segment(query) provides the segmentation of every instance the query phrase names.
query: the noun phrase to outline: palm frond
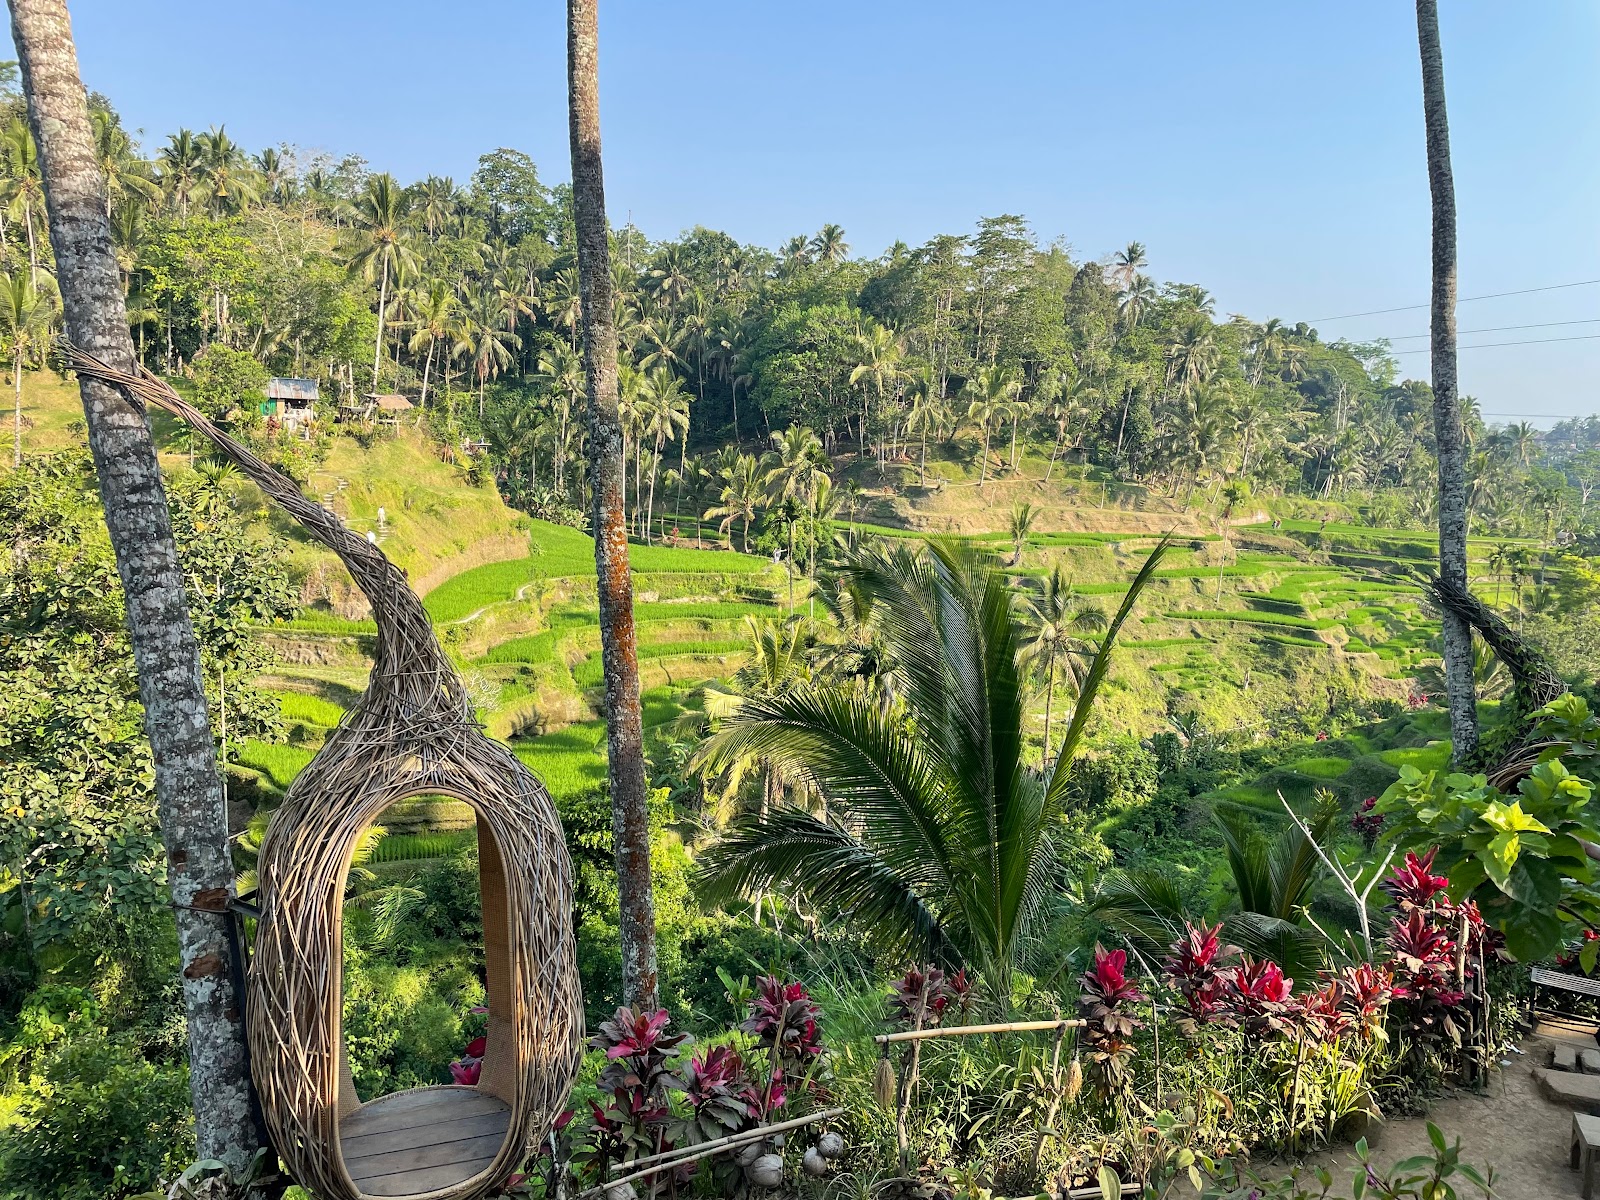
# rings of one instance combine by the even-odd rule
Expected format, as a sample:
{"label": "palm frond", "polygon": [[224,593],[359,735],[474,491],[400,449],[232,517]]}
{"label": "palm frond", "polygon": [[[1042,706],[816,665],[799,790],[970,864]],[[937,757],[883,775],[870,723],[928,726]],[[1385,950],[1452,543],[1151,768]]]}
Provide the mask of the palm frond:
{"label": "palm frond", "polygon": [[785,808],[740,819],[701,857],[698,874],[702,898],[714,902],[798,881],[811,901],[831,917],[849,920],[891,954],[908,954],[957,965],[963,957],[945,935],[943,922],[927,901],[874,851],[838,826],[799,809]]}

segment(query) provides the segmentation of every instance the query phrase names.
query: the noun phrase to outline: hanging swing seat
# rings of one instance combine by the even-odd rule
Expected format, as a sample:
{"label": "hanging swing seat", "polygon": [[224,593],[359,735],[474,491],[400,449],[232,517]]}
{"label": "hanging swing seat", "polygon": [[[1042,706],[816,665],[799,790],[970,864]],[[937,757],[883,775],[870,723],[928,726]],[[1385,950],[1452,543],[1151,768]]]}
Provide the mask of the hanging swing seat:
{"label": "hanging swing seat", "polygon": [[[190,423],[316,539],[337,553],[371,604],[378,633],[369,687],[294,781],[269,823],[258,858],[260,909],[248,975],[245,1019],[252,1075],[266,1128],[289,1177],[320,1200],[476,1200],[502,1185],[544,1139],[566,1100],[582,1053],[583,1011],[572,925],[573,873],[558,817],[547,791],[515,754],[484,735],[465,687],[444,652],[418,597],[378,547],[349,532],[340,521],[140,367],[125,373],[67,345],[71,367],[116,386],[136,404],[151,404]],[[487,1005],[486,1047],[477,1084],[417,1088],[362,1102],[354,1086],[343,1036],[343,908],[349,871],[358,842],[390,806],[421,797],[443,797],[470,805],[476,817]]]}
{"label": "hanging swing seat", "polygon": [[474,1087],[444,1086],[399,1092],[364,1105],[340,1123],[341,1154],[353,1180],[364,1194],[377,1197],[396,1197],[457,1186],[488,1168],[505,1140],[511,1116],[509,1104]]}

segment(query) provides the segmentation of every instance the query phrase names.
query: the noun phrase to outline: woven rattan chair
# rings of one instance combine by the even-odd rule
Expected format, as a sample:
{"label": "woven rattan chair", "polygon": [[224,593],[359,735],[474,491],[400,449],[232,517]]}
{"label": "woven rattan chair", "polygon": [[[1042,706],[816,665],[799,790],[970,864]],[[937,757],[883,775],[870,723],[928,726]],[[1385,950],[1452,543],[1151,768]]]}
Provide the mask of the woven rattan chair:
{"label": "woven rattan chair", "polygon": [[[154,376],[119,372],[76,349],[69,349],[72,365],[189,422],[321,542],[337,553],[372,604],[379,635],[368,689],[293,784],[268,826],[258,863],[260,912],[248,981],[247,1028],[255,1086],[275,1149],[292,1179],[322,1200],[470,1200],[500,1185],[546,1134],[568,1095],[582,1051],[582,1007],[571,921],[572,869],[557,816],[546,790],[513,753],[483,735],[461,681],[446,657],[417,596],[377,547],[347,531],[335,515],[306,499],[292,483],[225,434]],[[477,1085],[422,1087],[362,1103],[354,1091],[342,1038],[342,913],[346,878],[358,838],[392,803],[421,795],[449,797],[470,804],[477,817],[489,1018],[486,1053]]]}

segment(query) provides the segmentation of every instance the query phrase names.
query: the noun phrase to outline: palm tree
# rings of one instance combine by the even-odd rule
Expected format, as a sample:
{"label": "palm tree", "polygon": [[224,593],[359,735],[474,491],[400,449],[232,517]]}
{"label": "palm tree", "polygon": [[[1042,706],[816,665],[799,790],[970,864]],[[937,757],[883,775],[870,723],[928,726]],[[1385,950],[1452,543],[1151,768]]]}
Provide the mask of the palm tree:
{"label": "palm tree", "polygon": [[559,417],[556,466],[556,488],[564,494],[566,481],[565,465],[569,423],[572,410],[582,395],[584,382],[581,358],[564,343],[556,341],[539,356],[536,369],[555,392]]}
{"label": "palm tree", "polygon": [[792,424],[787,430],[772,435],[775,448],[764,457],[765,481],[770,496],[780,503],[788,534],[789,601],[792,610],[795,568],[794,524],[803,513],[819,480],[827,478],[826,471],[829,461],[820,439],[808,428]]}
{"label": "palm tree", "polygon": [[617,392],[617,347],[599,122],[597,0],[568,0],[568,100],[574,225],[579,276],[586,377],[590,401],[590,473],[603,671],[607,704],[608,762],[619,900],[619,924],[624,1002],[636,1009],[656,1009],[659,999],[649,822],[638,670],[626,536],[622,434]]}
{"label": "palm tree", "polygon": [[127,201],[153,202],[161,196],[160,188],[150,177],[150,166],[133,154],[133,142],[114,113],[107,109],[94,109],[91,113],[95,136],[96,156],[106,183],[106,212],[111,217],[114,207]]}
{"label": "palm tree", "polygon": [[943,398],[940,394],[937,373],[933,364],[924,362],[913,373],[909,391],[911,403],[906,418],[906,432],[918,435],[920,440],[919,486],[926,484],[927,443],[929,431],[940,426],[944,416]]}
{"label": "palm tree", "polygon": [[848,253],[849,247],[845,240],[844,230],[838,224],[828,223],[809,241],[809,251],[815,261],[833,263],[843,260]]}
{"label": "palm tree", "polygon": [[419,215],[430,239],[441,229],[455,212],[458,206],[456,187],[451,177],[430,176],[420,185],[418,197]]}
{"label": "palm tree", "polygon": [[1031,503],[1024,501],[1014,505],[1011,511],[1009,521],[1009,536],[1013,549],[1013,553],[1008,565],[1015,566],[1019,562],[1028,537],[1039,512]]}
{"label": "palm tree", "polygon": [[[900,364],[902,352],[900,344],[892,331],[880,325],[873,325],[870,329],[858,334],[858,364],[852,369],[849,380],[853,387],[864,379],[871,380],[876,390],[881,409],[887,389],[905,376]],[[863,392],[860,433],[861,437],[860,446],[861,457],[865,459],[868,452],[867,398]]]}
{"label": "palm tree", "polygon": [[398,269],[416,270],[416,262],[408,241],[404,223],[407,205],[404,192],[389,174],[378,174],[369,178],[363,193],[356,203],[353,225],[353,251],[348,262],[349,269],[370,281],[376,277],[379,287],[379,301],[371,384],[373,391],[377,390],[390,283]]}
{"label": "palm tree", "polygon": [[[1456,213],[1436,0],[1418,0],[1416,5],[1432,215],[1431,361],[1438,484],[1440,578],[1446,588],[1464,595],[1468,594],[1466,464],[1457,384],[1456,313],[1457,281]],[[1469,763],[1478,749],[1478,729],[1472,671],[1472,631],[1468,621],[1448,607],[1442,612],[1444,651],[1453,763]]]}
{"label": "palm tree", "polygon": [[1066,802],[1071,763],[1110,663],[1117,633],[1165,551],[1154,552],[1125,597],[1088,672],[1054,769],[1042,775],[1025,765],[1023,729],[1025,703],[1013,593],[993,562],[971,546],[935,541],[922,555],[904,548],[856,554],[840,573],[872,597],[872,616],[905,686],[905,704],[887,707],[848,683],[807,683],[777,697],[747,700],[704,744],[697,760],[713,768],[752,754],[812,783],[828,801],[826,818],[793,806],[737,821],[700,859],[708,899],[782,886],[801,890],[828,916],[851,925],[895,955],[975,966],[999,1003],[1009,997],[1012,970],[1024,962],[1061,869],[1054,838]]}
{"label": "palm tree", "polygon": [[[651,540],[654,497],[662,448],[666,441],[680,439],[686,445],[690,416],[690,399],[678,377],[667,368],[657,367],[646,375],[640,396],[642,416],[640,436],[654,441],[654,456],[651,466],[648,499],[645,507],[643,528],[646,542]],[[683,453],[680,453],[680,473],[683,466]]]}
{"label": "palm tree", "polygon": [[505,311],[493,293],[485,291],[477,293],[464,316],[464,324],[467,332],[470,358],[478,381],[479,397],[478,413],[481,418],[484,412],[486,382],[490,378],[496,377],[514,361],[514,351],[521,348],[522,340],[520,336],[506,328]]}
{"label": "palm tree", "polygon": [[417,299],[412,324],[415,331],[408,343],[408,349],[414,355],[426,349],[419,401],[419,408],[426,410],[431,369],[438,344],[450,334],[455,320],[456,298],[450,286],[444,280],[434,279]]}
{"label": "palm tree", "polygon": [[1148,264],[1145,245],[1134,240],[1114,256],[1114,269],[1119,278],[1124,293],[1130,290],[1140,269]]}
{"label": "palm tree", "polygon": [[1051,732],[1053,701],[1057,668],[1063,668],[1075,694],[1081,686],[1081,672],[1077,666],[1078,660],[1091,658],[1097,647],[1083,635],[1103,631],[1107,620],[1100,608],[1084,605],[1067,577],[1062,563],[1057,562],[1035,591],[1026,595],[1022,616],[1025,637],[1021,645],[1021,662],[1035,666],[1042,665],[1045,672],[1045,701],[1042,761],[1047,771],[1052,763]]}
{"label": "palm tree", "polygon": [[[84,372],[77,375],[92,456],[99,474],[105,524],[129,598],[127,622],[140,688],[144,729],[159,770],[154,779],[155,808],[167,857],[166,883],[176,924],[178,979],[188,1034],[198,1156],[219,1159],[231,1173],[242,1174],[257,1148],[241,1009],[229,965],[238,965],[216,910],[232,895],[234,873],[222,786],[208,714],[201,663],[154,444],[143,411],[119,389]],[[11,0],[12,29],[47,205],[68,338],[123,372],[134,370],[135,359],[96,159],[94,136],[65,0]]]}
{"label": "palm tree", "polygon": [[0,336],[4,337],[12,358],[14,377],[14,467],[20,467],[22,460],[22,372],[25,358],[47,342],[52,307],[29,278],[18,272],[0,275]]}
{"label": "palm tree", "polygon": [[720,493],[718,505],[707,509],[703,514],[705,519],[720,518],[718,529],[731,542],[731,524],[736,519],[741,522],[742,548],[745,553],[749,552],[748,536],[750,524],[758,515],[765,496],[764,482],[758,462],[752,455],[738,454],[732,463],[722,469],[721,476],[723,483]]}
{"label": "palm tree", "polygon": [[268,146],[252,158],[253,165],[266,198],[276,203],[283,203],[290,199],[296,181],[290,163],[286,162],[278,150]]}
{"label": "palm tree", "polygon": [[1020,392],[1021,385],[1008,368],[992,365],[983,367],[967,382],[965,391],[970,398],[967,414],[968,418],[978,421],[983,434],[983,446],[978,487],[981,492],[985,482],[990,449],[990,439],[994,422],[1004,417],[1009,410],[1009,404]]}
{"label": "palm tree", "polygon": [[159,183],[170,200],[177,203],[182,221],[187,222],[190,201],[201,174],[201,152],[194,134],[189,129],[180,129],[177,133],[170,135],[168,144],[161,152],[159,163]]}
{"label": "palm tree", "polygon": [[197,138],[199,154],[198,177],[205,185],[211,210],[218,215],[225,215],[243,208],[259,195],[259,181],[253,173],[248,159],[243,150],[226,135],[224,127],[215,127]]}
{"label": "palm tree", "polygon": [[1119,317],[1125,329],[1130,331],[1137,328],[1143,316],[1155,303],[1158,297],[1156,285],[1150,277],[1138,273],[1126,288],[1119,302]]}
{"label": "palm tree", "polygon": [[37,287],[38,272],[37,231],[45,216],[44,188],[36,144],[27,123],[19,119],[6,128],[3,147],[7,158],[7,173],[0,196],[11,218],[23,222],[28,245],[30,273],[30,281]]}

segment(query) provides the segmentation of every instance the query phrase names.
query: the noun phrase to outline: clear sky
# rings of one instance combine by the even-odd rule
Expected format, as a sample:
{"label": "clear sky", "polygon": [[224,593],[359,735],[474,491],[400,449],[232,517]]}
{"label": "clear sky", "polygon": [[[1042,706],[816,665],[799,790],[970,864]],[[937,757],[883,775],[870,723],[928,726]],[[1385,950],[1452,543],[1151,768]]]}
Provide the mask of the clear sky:
{"label": "clear sky", "polygon": [[[1088,259],[1143,240],[1156,277],[1208,286],[1221,312],[1314,321],[1325,337],[1425,334],[1425,309],[1337,322],[1328,316],[1421,303],[1428,297],[1428,204],[1413,7],[1401,0],[1315,0],[1309,3],[1161,0],[947,3],[942,0],[601,0],[602,109],[610,215],[662,238],[699,222],[766,246],[837,221],[857,254],[971,228],[978,216],[1017,212]],[[551,183],[567,178],[563,6],[559,1],[181,0],[72,0],[86,82],[107,94],[152,149],[175,127],[220,124],[251,149],[281,142],[362,156],[407,181],[435,172],[466,181],[480,153],[504,145],[528,151]],[[1462,296],[1600,279],[1600,7],[1591,0],[1441,0],[1441,19],[1460,219]],[[1462,351],[1462,386],[1498,419],[1599,412],[1600,338]],[[1592,323],[1463,335],[1464,344],[1600,335],[1600,284],[1461,305],[1462,331],[1591,319]],[[1426,378],[1426,353],[1402,356],[1406,373]]]}

